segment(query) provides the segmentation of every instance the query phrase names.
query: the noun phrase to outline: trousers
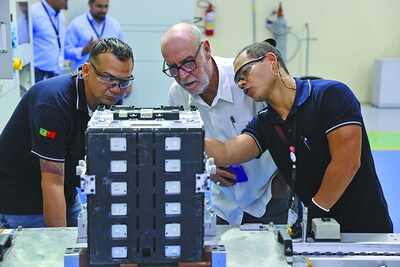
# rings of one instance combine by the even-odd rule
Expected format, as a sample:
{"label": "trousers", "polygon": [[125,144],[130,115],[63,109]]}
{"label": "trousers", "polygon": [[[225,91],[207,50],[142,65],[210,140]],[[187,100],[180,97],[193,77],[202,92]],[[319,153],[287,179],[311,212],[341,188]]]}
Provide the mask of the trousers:
{"label": "trousers", "polygon": [[[15,229],[21,226],[24,228],[39,228],[46,227],[45,220],[43,214],[33,215],[17,215],[1,214],[0,212],[0,228],[11,229]],[[82,206],[80,198],[77,193],[74,203],[69,207],[67,207],[67,227],[76,227],[78,223],[78,216],[82,210]]]}

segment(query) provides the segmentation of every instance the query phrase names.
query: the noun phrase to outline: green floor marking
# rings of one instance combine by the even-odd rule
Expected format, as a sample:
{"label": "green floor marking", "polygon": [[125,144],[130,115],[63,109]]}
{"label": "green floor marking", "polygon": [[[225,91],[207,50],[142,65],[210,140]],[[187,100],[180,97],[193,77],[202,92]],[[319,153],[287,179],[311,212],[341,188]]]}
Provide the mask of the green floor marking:
{"label": "green floor marking", "polygon": [[372,150],[400,150],[400,132],[368,132],[368,135]]}

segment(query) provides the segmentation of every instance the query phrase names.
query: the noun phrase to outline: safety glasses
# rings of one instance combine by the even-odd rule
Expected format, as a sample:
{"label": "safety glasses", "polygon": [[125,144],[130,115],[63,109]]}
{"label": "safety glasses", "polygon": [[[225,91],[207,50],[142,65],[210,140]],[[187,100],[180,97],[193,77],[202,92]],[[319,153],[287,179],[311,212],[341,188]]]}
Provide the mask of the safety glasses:
{"label": "safety glasses", "polygon": [[99,72],[91,61],[92,60],[88,60],[88,61],[92,67],[97,76],[96,77],[97,81],[102,84],[109,88],[112,88],[118,85],[120,89],[125,89],[131,85],[134,78],[131,74],[131,77],[129,78],[118,78],[110,76],[105,75]]}
{"label": "safety glasses", "polygon": [[244,64],[239,68],[235,74],[234,79],[235,84],[239,85],[238,84],[240,81],[245,79],[251,71],[253,67],[254,67],[256,63],[261,61],[267,56],[265,55],[260,57],[249,61]]}

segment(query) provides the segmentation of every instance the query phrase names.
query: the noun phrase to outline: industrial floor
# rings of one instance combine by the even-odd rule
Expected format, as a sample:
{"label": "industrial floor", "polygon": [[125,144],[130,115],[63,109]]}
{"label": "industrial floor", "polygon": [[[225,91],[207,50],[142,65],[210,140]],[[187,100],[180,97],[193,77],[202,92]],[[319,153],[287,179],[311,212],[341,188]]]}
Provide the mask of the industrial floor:
{"label": "industrial floor", "polygon": [[362,111],[372,150],[376,168],[389,208],[389,210],[394,226],[394,231],[400,234],[400,175],[397,169],[398,165],[400,165],[400,108],[396,109],[384,108],[377,108],[368,104],[362,104]]}

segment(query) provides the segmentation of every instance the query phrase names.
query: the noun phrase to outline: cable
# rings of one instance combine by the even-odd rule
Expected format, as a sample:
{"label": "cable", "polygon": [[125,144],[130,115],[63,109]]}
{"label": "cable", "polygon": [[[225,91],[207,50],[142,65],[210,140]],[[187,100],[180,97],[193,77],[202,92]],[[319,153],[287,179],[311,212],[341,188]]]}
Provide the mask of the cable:
{"label": "cable", "polygon": [[208,5],[212,3],[211,2],[206,0],[198,0],[197,3],[196,3],[199,8],[207,9]]}
{"label": "cable", "polygon": [[295,57],[299,51],[300,50],[301,42],[300,38],[293,32],[290,31],[286,34],[288,35],[290,34],[294,36],[296,41],[297,41],[297,46],[296,44],[295,50],[291,56],[291,57],[286,60],[286,62],[290,62]]}

